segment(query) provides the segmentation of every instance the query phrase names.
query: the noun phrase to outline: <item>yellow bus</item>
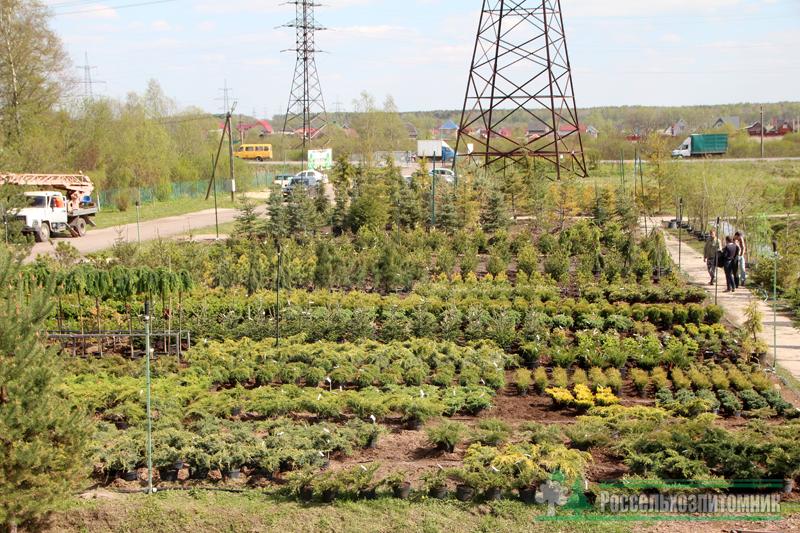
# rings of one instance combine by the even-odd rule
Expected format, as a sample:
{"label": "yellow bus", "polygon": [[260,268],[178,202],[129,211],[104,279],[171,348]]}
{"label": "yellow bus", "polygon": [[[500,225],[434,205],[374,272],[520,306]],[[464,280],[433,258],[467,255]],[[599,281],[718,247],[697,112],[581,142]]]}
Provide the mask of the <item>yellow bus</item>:
{"label": "yellow bus", "polygon": [[234,153],[235,157],[242,159],[249,160],[264,161],[273,159],[273,150],[271,144],[242,144]]}

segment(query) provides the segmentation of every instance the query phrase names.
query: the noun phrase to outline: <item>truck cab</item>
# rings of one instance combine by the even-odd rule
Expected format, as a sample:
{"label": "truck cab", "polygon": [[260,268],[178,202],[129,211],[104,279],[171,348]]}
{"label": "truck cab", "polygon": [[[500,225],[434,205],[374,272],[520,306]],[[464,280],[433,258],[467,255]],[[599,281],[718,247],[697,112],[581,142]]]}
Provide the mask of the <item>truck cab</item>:
{"label": "truck cab", "polygon": [[688,137],[677,149],[672,151],[672,158],[688,158],[692,156],[692,138]]}
{"label": "truck cab", "polygon": [[96,207],[86,207],[80,204],[76,205],[71,205],[69,200],[59,191],[34,191],[24,193],[27,203],[27,207],[17,210],[14,215],[23,225],[23,233],[32,234],[37,242],[47,241],[55,233],[61,233],[73,236],[83,236],[86,232],[87,224],[95,225],[89,217],[94,216],[97,211]]}

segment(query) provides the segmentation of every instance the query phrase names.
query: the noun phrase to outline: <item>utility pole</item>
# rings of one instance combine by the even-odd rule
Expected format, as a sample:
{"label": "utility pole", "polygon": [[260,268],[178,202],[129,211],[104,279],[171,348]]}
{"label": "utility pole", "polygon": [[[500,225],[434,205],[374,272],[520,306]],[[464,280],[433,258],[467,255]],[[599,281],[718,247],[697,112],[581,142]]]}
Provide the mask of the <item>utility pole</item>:
{"label": "utility pole", "polygon": [[761,158],[764,159],[765,157],[765,137],[764,133],[765,128],[764,121],[764,109],[763,104],[760,109],[761,122],[760,123],[760,132],[761,154]]}
{"label": "utility pole", "polygon": [[146,353],[145,354],[146,390],[146,407],[147,427],[146,448],[148,475],[148,479],[147,494],[153,494],[152,455],[152,427],[151,404],[151,377],[150,362],[151,354],[150,331],[150,301],[148,298],[145,302],[144,316]]}
{"label": "utility pole", "polygon": [[679,215],[678,219],[679,239],[679,250],[678,265],[679,271],[681,270],[682,260],[682,228],[683,206],[683,198],[679,198]]}
{"label": "utility pole", "polygon": [[296,8],[296,18],[282,27],[295,29],[296,39],[295,47],[284,52],[296,52],[296,63],[289,101],[283,127],[284,132],[300,128],[302,141],[301,148],[303,170],[307,168],[307,153],[310,143],[321,133],[328,123],[328,118],[316,64],[316,55],[322,51],[317,49],[315,40],[316,32],[327,29],[317,24],[315,14],[315,8],[321,6],[313,0],[290,0],[286,4],[294,4]]}
{"label": "utility pole", "polygon": [[773,359],[773,371],[777,371],[777,354],[778,350],[777,345],[777,275],[778,259],[779,257],[777,249],[777,241],[772,241],[774,266],[773,273],[773,346],[774,350]]}
{"label": "utility pole", "polygon": [[222,101],[223,112],[228,113],[231,108],[230,103],[233,90],[232,88],[228,87],[227,82],[225,78],[223,87],[218,89],[222,93],[222,97],[215,99],[218,100]]}
{"label": "utility pole", "polygon": [[280,279],[282,263],[282,249],[280,241],[276,236],[274,241],[277,253],[276,286],[275,284],[276,296],[276,306],[275,310],[276,322],[275,347],[279,347],[280,337],[280,288],[281,284]]}
{"label": "utility pole", "polygon": [[107,82],[94,80],[92,76],[92,71],[98,67],[90,65],[88,57],[88,52],[85,52],[85,64],[77,67],[83,71],[84,75],[83,86],[84,84],[84,96],[85,100],[89,101],[93,100],[94,96],[93,86],[99,84],[104,84]]}

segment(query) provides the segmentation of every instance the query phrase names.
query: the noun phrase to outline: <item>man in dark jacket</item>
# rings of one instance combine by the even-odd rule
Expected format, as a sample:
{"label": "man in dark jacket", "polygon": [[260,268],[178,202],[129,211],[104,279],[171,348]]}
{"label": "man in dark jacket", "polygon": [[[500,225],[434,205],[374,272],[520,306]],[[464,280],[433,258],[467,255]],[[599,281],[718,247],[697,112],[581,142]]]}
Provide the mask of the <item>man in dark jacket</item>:
{"label": "man in dark jacket", "polygon": [[727,287],[726,292],[735,292],[736,288],[736,282],[734,276],[734,269],[738,268],[738,260],[740,253],[740,249],[731,236],[727,236],[725,240],[726,244],[723,250],[724,266],[724,270],[726,278]]}

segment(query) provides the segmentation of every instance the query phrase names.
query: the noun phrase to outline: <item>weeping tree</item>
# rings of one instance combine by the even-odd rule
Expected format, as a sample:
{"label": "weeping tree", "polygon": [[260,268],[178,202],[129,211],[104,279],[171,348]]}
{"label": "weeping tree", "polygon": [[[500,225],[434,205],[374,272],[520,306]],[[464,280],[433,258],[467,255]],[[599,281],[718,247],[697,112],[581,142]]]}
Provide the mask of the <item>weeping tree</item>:
{"label": "weeping tree", "polygon": [[90,431],[86,418],[61,395],[59,377],[63,375],[62,362],[53,350],[45,347],[41,337],[45,321],[51,311],[52,282],[42,289],[34,284],[27,288],[27,305],[18,305],[25,298],[19,261],[12,258],[7,249],[0,245],[0,495],[0,528],[15,533],[20,526],[36,531],[38,521],[55,508],[58,502],[71,495],[76,480],[82,479],[87,462],[86,449]]}

